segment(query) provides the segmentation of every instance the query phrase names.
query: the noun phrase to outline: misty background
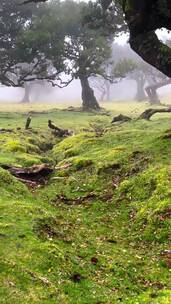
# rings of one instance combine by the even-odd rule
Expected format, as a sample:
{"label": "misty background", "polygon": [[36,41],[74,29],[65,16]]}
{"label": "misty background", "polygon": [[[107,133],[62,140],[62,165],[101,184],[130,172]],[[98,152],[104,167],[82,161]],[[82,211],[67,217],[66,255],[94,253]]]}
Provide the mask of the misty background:
{"label": "misty background", "polygon": [[[81,102],[81,88],[79,80],[73,80],[67,87],[63,88],[54,87],[49,83],[45,81],[39,84],[32,84],[31,92],[30,97],[31,102],[58,103],[66,102],[68,103]],[[110,100],[106,100],[109,102],[120,101],[126,101],[135,99],[136,91],[136,81],[126,77],[116,83],[111,84],[110,89]],[[141,62],[142,60],[130,47],[128,43],[129,36],[125,34],[117,38],[116,38],[113,44],[113,50],[112,59],[116,62],[123,58],[130,58],[135,61],[138,58]],[[24,95],[24,88],[19,88],[0,86],[0,102],[9,102],[20,103]],[[158,89],[157,93],[161,98],[171,94],[171,85],[168,85]],[[171,33],[165,30],[160,30],[157,34],[161,40],[165,41],[171,38]],[[101,92],[95,87],[93,87],[96,96],[98,100],[100,100]]]}

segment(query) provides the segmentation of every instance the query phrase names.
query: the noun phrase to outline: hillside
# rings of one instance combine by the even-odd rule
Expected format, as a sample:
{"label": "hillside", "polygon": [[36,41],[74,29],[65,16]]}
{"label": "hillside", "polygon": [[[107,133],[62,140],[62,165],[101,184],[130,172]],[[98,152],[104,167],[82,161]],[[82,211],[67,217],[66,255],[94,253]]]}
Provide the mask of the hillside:
{"label": "hillside", "polygon": [[[118,304],[169,304],[171,300],[171,196],[171,135],[170,114],[156,114],[151,121],[135,120],[121,124],[111,125],[111,118],[121,112],[135,118],[148,105],[124,104],[122,111],[116,103],[111,109],[111,116],[99,115],[92,113],[72,112],[46,107],[42,114],[38,105],[32,107],[32,129],[23,130],[28,111],[26,107],[16,106],[12,112],[9,106],[0,108],[0,128],[12,129],[10,133],[0,132],[0,297],[2,304],[36,303],[86,304]],[[25,183],[10,174],[4,166],[13,166],[28,167],[34,165],[47,164],[55,168],[44,184],[31,184]],[[63,139],[55,137],[47,127],[47,119],[51,119],[57,126],[73,130],[75,135]]]}

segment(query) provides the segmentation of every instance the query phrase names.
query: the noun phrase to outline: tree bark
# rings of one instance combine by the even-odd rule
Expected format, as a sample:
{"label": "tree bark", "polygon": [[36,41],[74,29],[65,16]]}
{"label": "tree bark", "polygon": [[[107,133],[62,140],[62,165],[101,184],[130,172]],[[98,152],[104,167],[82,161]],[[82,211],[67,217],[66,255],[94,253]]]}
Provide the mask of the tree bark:
{"label": "tree bark", "polygon": [[139,54],[145,61],[152,65],[165,74],[169,77],[171,77],[171,49],[160,41],[155,33],[156,30],[164,27],[171,31],[171,0],[164,0],[143,0],[139,1],[135,0],[126,0],[122,2],[126,20],[130,31],[130,44],[133,50]]}
{"label": "tree bark", "polygon": [[145,79],[143,77],[139,78],[141,77],[137,77],[136,82],[137,86],[137,90],[135,98],[135,100],[140,101],[142,101],[146,99],[145,90],[144,92]]}
{"label": "tree bark", "polygon": [[130,44],[132,49],[142,57],[142,59],[162,72],[169,77],[171,77],[171,49],[158,40],[157,35],[153,32],[147,32],[149,33],[144,33],[137,36],[135,36],[131,34],[130,37]]}
{"label": "tree bark", "polygon": [[82,104],[83,110],[99,110],[100,108],[100,107],[94,94],[94,92],[92,88],[91,88],[89,84],[88,79],[87,77],[80,77],[80,79],[82,90]]}
{"label": "tree bark", "polygon": [[30,103],[30,93],[31,89],[30,91],[30,85],[28,83],[24,83],[24,90],[25,90],[23,98],[21,102],[22,103]]}

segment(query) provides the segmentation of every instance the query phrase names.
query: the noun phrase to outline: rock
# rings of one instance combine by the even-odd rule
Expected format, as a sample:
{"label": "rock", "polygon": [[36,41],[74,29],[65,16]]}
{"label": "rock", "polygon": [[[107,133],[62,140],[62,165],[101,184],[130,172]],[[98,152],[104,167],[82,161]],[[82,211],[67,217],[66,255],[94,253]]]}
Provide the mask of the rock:
{"label": "rock", "polygon": [[120,122],[127,122],[133,120],[129,117],[121,114],[113,118],[111,123]]}

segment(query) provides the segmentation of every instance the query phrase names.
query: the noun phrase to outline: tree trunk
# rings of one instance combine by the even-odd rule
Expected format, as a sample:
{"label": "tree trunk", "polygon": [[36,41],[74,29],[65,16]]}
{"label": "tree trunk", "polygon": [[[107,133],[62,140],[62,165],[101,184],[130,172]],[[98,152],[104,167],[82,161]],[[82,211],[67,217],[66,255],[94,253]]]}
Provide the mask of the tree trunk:
{"label": "tree trunk", "polygon": [[152,65],[165,74],[169,77],[171,77],[171,49],[160,41],[157,36],[155,32],[156,30],[164,27],[171,31],[171,0],[164,0],[151,0],[135,1],[126,0],[123,5],[125,16],[128,26],[130,30],[130,44],[133,50],[139,54],[145,61]]}
{"label": "tree trunk", "polygon": [[21,102],[22,103],[30,103],[30,93],[31,89],[30,91],[30,85],[28,83],[24,83],[24,90],[25,90],[23,98]]}
{"label": "tree trunk", "polygon": [[80,79],[82,90],[82,106],[84,110],[99,110],[100,108],[100,107],[94,94],[94,92],[92,88],[91,88],[89,84],[88,79],[87,77],[80,77]]}
{"label": "tree trunk", "polygon": [[167,85],[171,84],[171,79],[168,79],[164,81],[159,83],[153,84],[155,85],[147,86],[145,89],[147,94],[149,98],[150,103],[153,104],[160,104],[160,101],[157,94],[157,89],[161,88]]}
{"label": "tree trunk", "polygon": [[110,101],[110,84],[108,80],[106,83],[106,89],[107,101]]}
{"label": "tree trunk", "polygon": [[135,98],[135,100],[140,101],[142,101],[146,99],[145,90],[144,92],[145,79],[143,78],[138,78],[137,76],[136,82],[137,86],[137,90]]}
{"label": "tree trunk", "polygon": [[147,94],[149,99],[150,104],[156,104],[160,105],[160,101],[158,96],[157,91],[154,87],[153,89],[153,86],[149,86],[145,88]]}

